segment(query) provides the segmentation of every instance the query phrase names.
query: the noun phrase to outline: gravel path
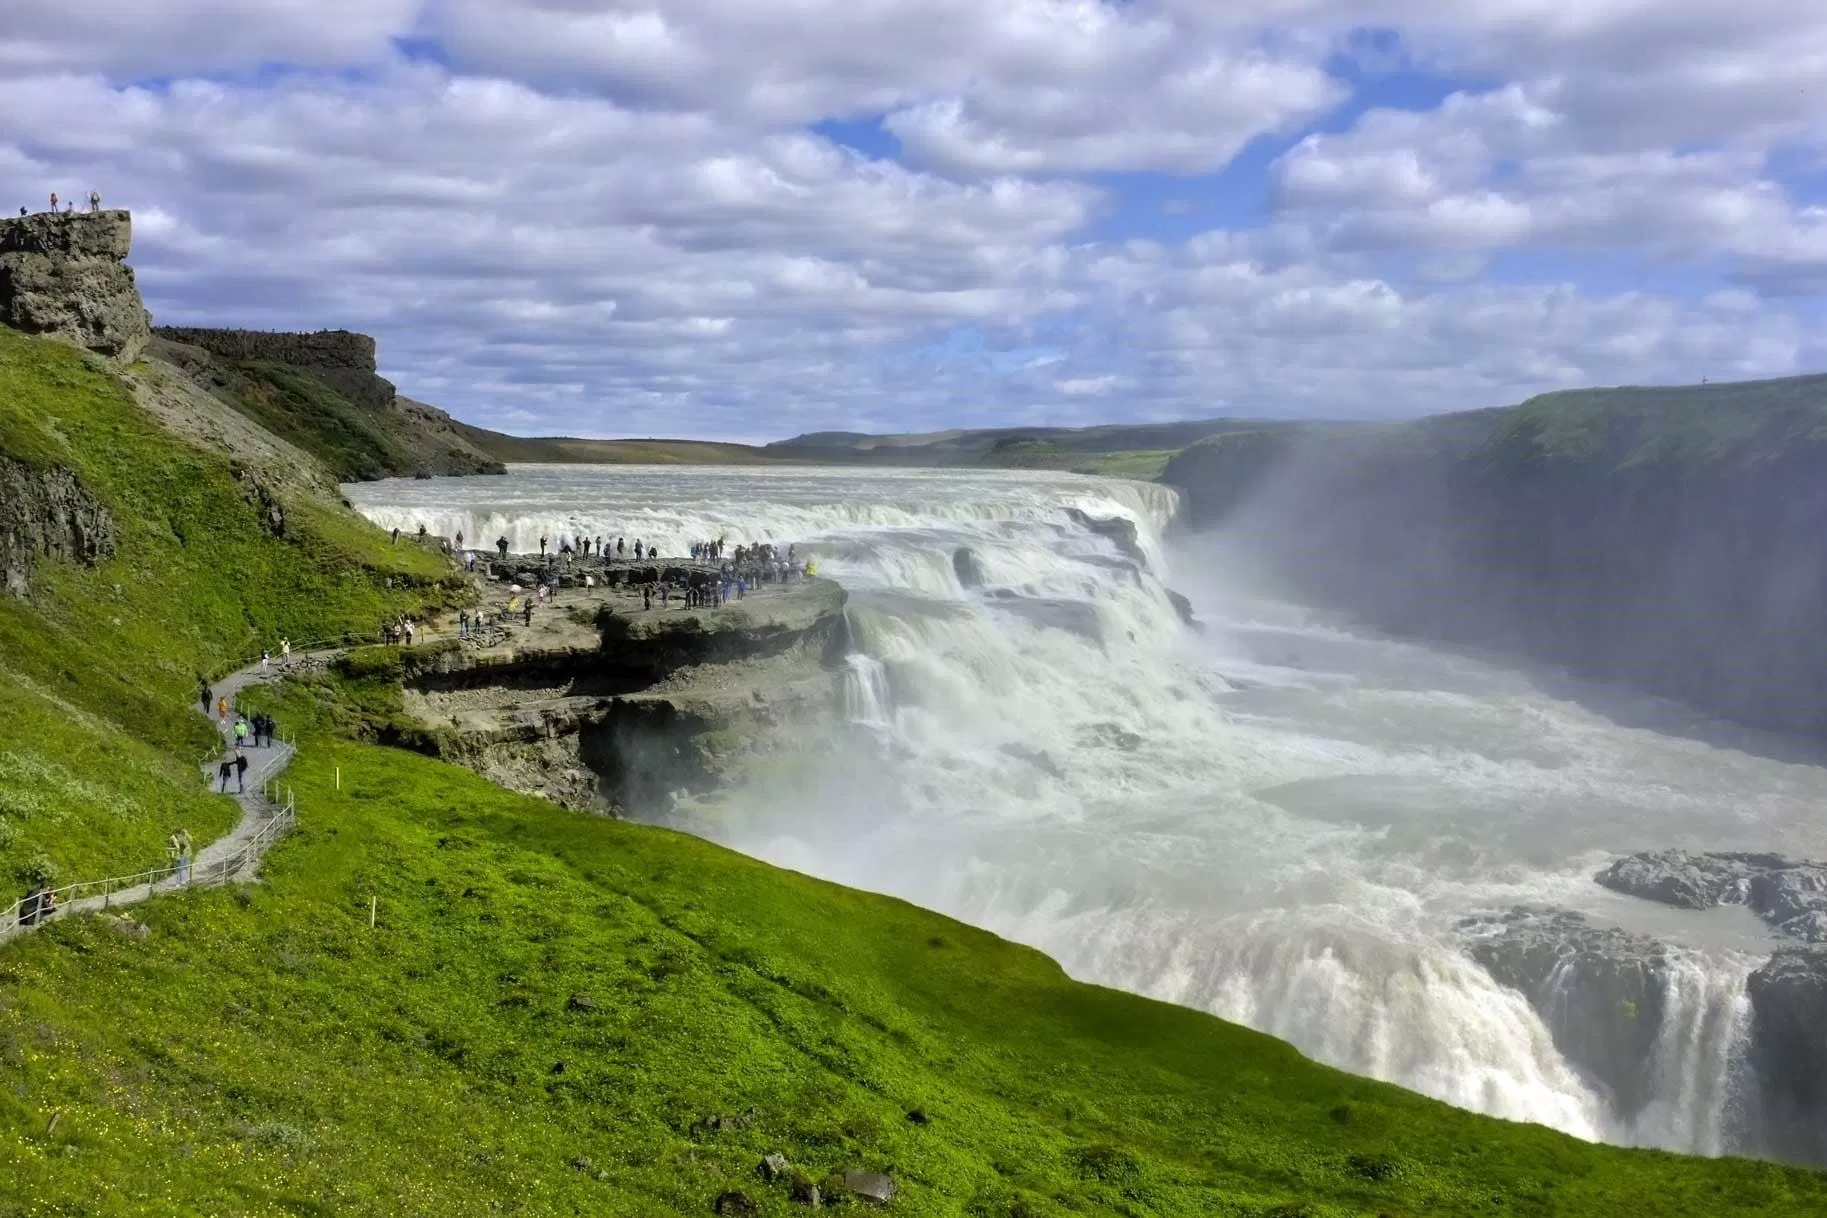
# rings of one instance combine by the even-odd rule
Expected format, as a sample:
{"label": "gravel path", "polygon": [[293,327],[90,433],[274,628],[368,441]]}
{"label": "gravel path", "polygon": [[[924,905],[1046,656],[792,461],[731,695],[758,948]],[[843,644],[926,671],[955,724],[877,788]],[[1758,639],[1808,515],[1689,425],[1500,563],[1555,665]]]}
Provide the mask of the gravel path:
{"label": "gravel path", "polygon": [[[242,810],[241,820],[231,831],[196,851],[187,882],[182,884],[168,865],[150,873],[147,881],[61,903],[50,919],[135,904],[157,894],[193,885],[212,885],[252,877],[266,851],[289,823],[283,803],[268,798],[264,785],[288,766],[295,753],[295,745],[281,742],[246,750],[249,760],[244,792],[230,791]],[[218,680],[213,686],[212,699],[226,698],[232,708],[245,688],[279,677],[289,668],[315,664],[341,653],[339,649],[292,655],[284,665],[275,662],[264,675],[258,662]],[[217,720],[224,751],[201,766],[204,782],[213,789],[219,785],[217,767],[222,757],[233,757],[233,713],[225,721]],[[0,923],[0,942],[36,928],[7,921]],[[201,711],[200,700],[192,706]],[[206,713],[215,720],[213,709]]]}

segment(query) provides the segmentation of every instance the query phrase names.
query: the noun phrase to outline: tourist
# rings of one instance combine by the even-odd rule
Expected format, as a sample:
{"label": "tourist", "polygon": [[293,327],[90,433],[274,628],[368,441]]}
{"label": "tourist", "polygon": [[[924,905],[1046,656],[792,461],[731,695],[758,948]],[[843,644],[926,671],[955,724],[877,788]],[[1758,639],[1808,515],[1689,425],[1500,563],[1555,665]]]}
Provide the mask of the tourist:
{"label": "tourist", "polygon": [[89,197],[89,212],[96,213],[100,211],[101,198],[98,191],[92,190]]}
{"label": "tourist", "polygon": [[177,870],[177,882],[181,885],[189,883],[191,870],[192,840],[186,828],[181,827],[168,838],[167,850]]}
{"label": "tourist", "polygon": [[644,610],[651,610],[652,606],[652,583],[643,583],[642,589],[644,605],[643,606]]}
{"label": "tourist", "polygon": [[207,684],[203,682],[200,686],[201,705],[202,713],[208,715],[213,696],[213,692]]}
{"label": "tourist", "polygon": [[548,538],[542,534],[539,540],[540,553],[543,559],[546,553],[548,546]]}
{"label": "tourist", "polygon": [[59,198],[56,192],[53,191],[50,195],[50,209],[53,214],[57,213],[59,209]]}
{"label": "tourist", "polygon": [[249,725],[245,716],[238,716],[235,724],[233,734],[238,747],[246,744],[249,729]]}
{"label": "tourist", "polygon": [[238,786],[238,793],[245,793],[245,774],[249,764],[246,755],[241,749],[237,747],[234,762]]}
{"label": "tourist", "polygon": [[415,626],[411,618],[406,618],[403,628],[405,645],[409,647],[413,645]]}
{"label": "tourist", "polygon": [[282,660],[288,660],[291,653],[291,646],[289,642],[289,637],[282,637],[280,644]]}
{"label": "tourist", "polygon": [[643,557],[643,543],[637,538],[634,547],[634,556],[637,562],[641,561]]}
{"label": "tourist", "polygon": [[501,559],[505,560],[507,556],[509,545],[509,540],[504,536],[498,538],[496,543]]}
{"label": "tourist", "polygon": [[260,671],[263,676],[268,675],[270,663],[270,651],[263,649],[260,659]]}
{"label": "tourist", "polygon": [[219,793],[226,793],[226,785],[233,772],[233,760],[225,757],[218,766],[218,775],[220,780]]}
{"label": "tourist", "polygon": [[399,529],[395,527],[391,529],[391,543],[397,545],[397,542],[399,534]]}
{"label": "tourist", "polygon": [[469,616],[467,611],[460,611],[458,623],[459,627],[459,639],[467,638],[469,634]]}
{"label": "tourist", "polygon": [[530,627],[533,611],[533,606],[530,599],[523,605],[524,622],[526,626]]}
{"label": "tourist", "polygon": [[464,541],[464,536],[462,532],[458,531],[455,536],[455,544],[458,549],[462,549]]}

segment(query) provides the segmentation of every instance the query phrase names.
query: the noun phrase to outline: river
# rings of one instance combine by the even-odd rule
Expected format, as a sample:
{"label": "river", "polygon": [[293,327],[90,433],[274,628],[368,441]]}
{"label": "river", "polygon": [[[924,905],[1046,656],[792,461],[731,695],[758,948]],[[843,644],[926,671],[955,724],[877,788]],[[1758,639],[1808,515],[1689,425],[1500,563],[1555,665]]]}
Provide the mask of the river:
{"label": "river", "polygon": [[[1314,1058],[1485,1113],[1547,1124],[1586,1138],[1704,1153],[1730,1151],[1728,1115],[1749,1021],[1743,979],[1771,945],[1742,909],[1689,914],[1611,895],[1589,877],[1619,852],[1671,845],[1827,856],[1827,773],[1698,720],[1668,732],[1673,708],[1353,630],[1333,617],[1275,597],[1218,538],[1169,539],[1176,496],[1159,486],[1044,472],[521,466],[504,478],[398,480],[344,488],[376,523],[535,550],[542,535],[622,536],[678,555],[699,538],[794,543],[848,589],[854,650],[845,677],[852,743],[824,753],[816,772],[746,785],[688,823],[751,855],[848,884],[897,895],[1041,948],[1077,977],[1200,1008],[1283,1037]],[[1560,1055],[1536,1011],[1467,956],[1453,928],[1468,913],[1545,903],[1656,934],[1678,945],[1649,1106],[1627,1117]],[[1067,512],[1134,521],[1145,570]],[[960,546],[976,554],[985,586],[964,588],[952,560]],[[1189,595],[1204,630],[1185,626],[1165,590]]]}

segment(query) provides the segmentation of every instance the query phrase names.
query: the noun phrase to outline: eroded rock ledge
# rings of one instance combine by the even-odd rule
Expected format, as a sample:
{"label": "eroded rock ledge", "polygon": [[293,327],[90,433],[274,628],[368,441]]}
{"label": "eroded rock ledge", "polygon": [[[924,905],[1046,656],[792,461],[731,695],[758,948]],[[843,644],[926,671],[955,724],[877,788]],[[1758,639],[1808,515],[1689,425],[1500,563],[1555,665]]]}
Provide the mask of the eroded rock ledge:
{"label": "eroded rock ledge", "polygon": [[599,587],[564,586],[554,604],[535,609],[532,626],[509,614],[506,636],[407,651],[402,669],[408,710],[427,727],[440,752],[513,789],[539,794],[571,808],[661,816],[676,793],[709,792],[769,746],[775,729],[835,716],[841,701],[841,659],[849,644],[842,588],[822,578],[765,586],[719,608],[686,609],[677,595],[646,610],[638,587],[663,575],[682,585],[688,569],[622,565],[594,571]]}
{"label": "eroded rock ledge", "polygon": [[0,456],[0,586],[15,597],[29,594],[34,563],[42,557],[57,557],[91,566],[109,557],[114,551],[114,522],[108,510],[65,468],[38,470]]}

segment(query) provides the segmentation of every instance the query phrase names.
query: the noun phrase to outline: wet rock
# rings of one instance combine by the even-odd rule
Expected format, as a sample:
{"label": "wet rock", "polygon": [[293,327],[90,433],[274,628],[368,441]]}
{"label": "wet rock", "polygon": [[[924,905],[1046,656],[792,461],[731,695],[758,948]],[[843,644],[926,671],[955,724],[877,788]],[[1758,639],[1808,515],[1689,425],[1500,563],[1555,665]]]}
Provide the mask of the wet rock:
{"label": "wet rock", "polygon": [[1758,1147],[1779,1157],[1815,1163],[1827,1161],[1827,1035],[1821,1030],[1827,1027],[1827,947],[1794,947],[1781,950],[1748,978],[1747,988],[1754,1014],[1749,1063],[1758,1081],[1759,1109],[1752,1115],[1756,1125],[1752,1135]]}
{"label": "wet rock", "polygon": [[1618,860],[1594,877],[1598,883],[1614,890],[1683,908],[1704,909],[1723,904],[1745,904],[1781,934],[1808,942],[1827,942],[1827,864],[1766,853],[1690,853],[1679,849],[1638,853]]}
{"label": "wet rock", "polygon": [[1166,595],[1184,624],[1196,629],[1202,629],[1202,625],[1196,618],[1191,602],[1187,597],[1170,588],[1165,590]]}
{"label": "wet rock", "polygon": [[1619,1113],[1634,1117],[1653,1096],[1653,1060],[1665,1010],[1670,963],[1667,946],[1654,939],[1615,928],[1596,926],[1580,915],[1564,911],[1522,908],[1465,919],[1457,927],[1468,952],[1500,983],[1525,995],[1541,1016],[1567,1060],[1612,1093]]}
{"label": "wet rock", "polygon": [[1146,571],[1147,559],[1138,542],[1138,532],[1134,522],[1124,518],[1097,518],[1077,508],[1068,508],[1067,513],[1069,518],[1088,531],[1112,541],[1119,551],[1134,561]]}
{"label": "wet rock", "polygon": [[1103,747],[1119,749],[1126,752],[1133,752],[1139,749],[1144,742],[1143,737],[1114,723],[1105,722],[1090,725],[1080,730],[1078,734],[1080,741],[1090,747]]}
{"label": "wet rock", "polygon": [[1064,777],[1063,769],[1045,752],[1017,743],[1009,743],[1000,746],[999,751],[1010,757],[1027,763],[1054,778]]}
{"label": "wet rock", "polygon": [[987,581],[980,559],[969,547],[960,547],[952,554],[952,562],[955,573],[961,585],[967,589],[980,587]]}
{"label": "wet rock", "polygon": [[713,1213],[725,1216],[736,1216],[751,1215],[758,1212],[758,1207],[755,1201],[742,1192],[732,1190],[719,1195],[713,1203]]}
{"label": "wet rock", "polygon": [[843,1185],[850,1193],[873,1204],[886,1205],[892,1200],[896,1192],[896,1185],[890,1177],[881,1173],[856,1170],[848,1170],[843,1173]]}
{"label": "wet rock", "polygon": [[1038,625],[1063,630],[1081,637],[1094,644],[1102,644],[1102,629],[1095,607],[1087,602],[1058,598],[1017,597],[1004,600],[999,607],[1006,612],[1026,619]]}
{"label": "wet rock", "polygon": [[598,1005],[594,999],[586,995],[580,994],[572,994],[567,1001],[566,1007],[568,1011],[589,1013],[598,1010]]}
{"label": "wet rock", "polygon": [[771,1183],[787,1176],[790,1171],[790,1164],[784,1155],[776,1152],[765,1155],[758,1167],[758,1171],[763,1179]]}
{"label": "wet rock", "polygon": [[1637,853],[1618,860],[1594,877],[1597,883],[1613,890],[1682,908],[1705,909],[1724,903],[1758,870],[1744,861],[1755,858],[1775,861],[1776,856],[1755,856],[1689,853],[1680,849]]}

